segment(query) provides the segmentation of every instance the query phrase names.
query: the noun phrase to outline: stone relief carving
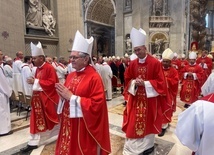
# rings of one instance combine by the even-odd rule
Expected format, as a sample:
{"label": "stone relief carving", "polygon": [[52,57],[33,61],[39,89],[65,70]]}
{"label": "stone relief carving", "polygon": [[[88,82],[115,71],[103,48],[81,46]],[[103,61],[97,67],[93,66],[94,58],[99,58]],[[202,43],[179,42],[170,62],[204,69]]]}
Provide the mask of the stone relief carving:
{"label": "stone relief carving", "polygon": [[132,11],[132,0],[124,0],[124,12],[126,13],[130,13],[128,12]]}
{"label": "stone relief carving", "polygon": [[84,10],[86,10],[87,6],[88,8],[89,2],[92,0],[85,0],[84,5]]}
{"label": "stone relief carving", "polygon": [[53,18],[52,11],[46,10],[45,12],[44,10],[43,17],[43,21],[42,19],[43,23],[43,27],[44,27],[46,32],[51,36],[53,36],[55,31],[56,20]]}
{"label": "stone relief carving", "polygon": [[161,9],[163,6],[163,1],[161,0],[155,0],[155,5],[156,9]]}
{"label": "stone relief carving", "polygon": [[128,53],[132,51],[132,45],[130,37],[130,34],[126,34],[125,41],[126,48],[126,52],[128,52]]}
{"label": "stone relief carving", "polygon": [[42,9],[42,5],[41,0],[29,0],[29,7],[28,12],[26,16],[26,21],[28,26],[29,25],[41,27],[42,25],[42,14],[43,16]]}
{"label": "stone relief carving", "polygon": [[165,43],[164,42],[165,40],[163,38],[157,39],[157,37],[154,43],[155,43],[155,51],[156,53],[160,53],[161,47],[162,49]]}
{"label": "stone relief carving", "polygon": [[126,0],[125,3],[126,8],[127,7],[131,7],[131,0]]}
{"label": "stone relief carving", "polygon": [[35,29],[40,29],[38,30],[44,29],[46,33],[50,36],[53,36],[55,31],[56,21],[54,17],[53,16],[52,11],[47,8],[41,1],[42,0],[28,0],[28,7],[29,5],[28,11],[26,17],[26,25],[28,28]]}

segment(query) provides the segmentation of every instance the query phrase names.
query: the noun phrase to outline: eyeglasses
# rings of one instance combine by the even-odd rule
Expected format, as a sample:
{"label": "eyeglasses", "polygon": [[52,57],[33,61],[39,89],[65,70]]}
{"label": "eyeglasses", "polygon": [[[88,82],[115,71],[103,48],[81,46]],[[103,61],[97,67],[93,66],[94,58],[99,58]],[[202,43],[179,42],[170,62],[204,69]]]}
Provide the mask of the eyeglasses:
{"label": "eyeglasses", "polygon": [[80,56],[78,56],[80,57],[76,56],[69,56],[70,59],[76,60],[80,58],[85,58]]}

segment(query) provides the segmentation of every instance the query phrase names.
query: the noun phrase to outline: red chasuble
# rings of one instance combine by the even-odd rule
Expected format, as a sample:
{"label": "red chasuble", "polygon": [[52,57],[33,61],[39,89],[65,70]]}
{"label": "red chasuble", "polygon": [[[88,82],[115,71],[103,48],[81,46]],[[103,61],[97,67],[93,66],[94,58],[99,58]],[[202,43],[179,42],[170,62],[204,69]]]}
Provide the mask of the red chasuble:
{"label": "red chasuble", "polygon": [[160,95],[156,97],[147,98],[145,87],[141,86],[138,87],[137,91],[135,96],[128,94],[128,101],[126,107],[124,111],[123,121],[123,125],[122,129],[126,134],[126,138],[142,138],[149,134],[157,134],[161,132],[162,120],[163,113],[161,105],[162,105],[161,97],[166,96],[166,85],[161,63],[153,57],[148,54],[145,63],[139,63],[139,59],[136,59],[130,62],[130,64],[125,73],[125,82],[126,88],[125,90],[126,92],[130,84],[130,81],[136,79],[139,75],[145,81],[149,81],[153,87]]}
{"label": "red chasuble", "polygon": [[[205,56],[207,57],[199,57],[196,61],[196,63],[202,65],[202,67],[204,71],[204,75],[203,79],[202,84],[206,81],[209,75],[211,74],[212,70],[212,61],[209,57]],[[208,68],[204,68],[203,65],[203,63],[206,63]]]}
{"label": "red chasuble", "polygon": [[40,68],[37,68],[35,75],[35,79],[39,79],[39,83],[43,90],[44,91],[33,91],[32,99],[31,104],[32,110],[31,108],[30,125],[30,133],[33,134],[40,132],[44,132],[47,130],[51,130],[59,122],[57,113],[56,108],[59,101],[59,97],[55,89],[55,83],[58,83],[58,79],[56,73],[54,69],[50,64],[46,63]]}
{"label": "red chasuble", "polygon": [[[198,65],[197,64],[193,65],[189,65],[185,66],[183,72],[182,77],[183,77],[181,85],[180,97],[181,101],[185,102],[190,104],[198,100],[198,96],[200,95],[202,83],[203,81],[203,76],[204,72],[202,68]],[[197,75],[197,79],[195,80],[194,81],[193,76],[187,76],[185,80],[184,77],[184,73],[189,73],[187,72],[195,73]]]}
{"label": "red chasuble", "polygon": [[103,83],[99,75],[92,66],[87,66],[83,71],[79,72],[73,72],[69,74],[66,80],[65,85],[73,94],[80,97],[80,103],[83,115],[83,117],[75,118],[69,118],[70,111],[69,101],[65,101],[65,102],[61,116],[61,126],[59,136],[57,142],[56,150],[55,155],[97,155],[99,151],[101,155],[106,155],[111,153],[110,144],[109,129],[108,118],[107,107]]}
{"label": "red chasuble", "polygon": [[180,60],[181,66],[180,65],[179,75],[179,79],[182,80],[182,74],[184,70],[184,67],[190,63],[185,59],[184,60]]}
{"label": "red chasuble", "polygon": [[167,83],[167,87],[168,93],[170,100],[171,101],[166,104],[167,105],[172,107],[166,111],[168,112],[165,114],[169,114],[167,115],[163,115],[168,119],[164,119],[167,121],[163,121],[163,123],[167,123],[171,122],[171,118],[174,111],[175,113],[176,109],[176,98],[178,91],[179,77],[178,73],[176,69],[172,67],[170,67],[166,69],[164,67],[163,71],[164,69],[164,73]]}

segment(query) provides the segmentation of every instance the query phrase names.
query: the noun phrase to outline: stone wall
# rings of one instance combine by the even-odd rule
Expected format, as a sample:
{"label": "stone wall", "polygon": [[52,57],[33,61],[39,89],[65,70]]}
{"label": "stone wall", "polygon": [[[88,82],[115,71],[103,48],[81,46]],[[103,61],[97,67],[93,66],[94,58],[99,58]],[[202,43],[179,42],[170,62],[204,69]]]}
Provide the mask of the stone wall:
{"label": "stone wall", "polygon": [[80,32],[84,34],[83,22],[82,15],[82,0],[62,0],[64,1],[54,0],[49,1],[49,8],[53,13],[53,15],[56,20],[56,31],[53,37],[43,34],[38,35],[34,32],[32,32],[36,34],[28,34],[27,32],[25,22],[26,11],[25,5],[29,2],[22,0],[0,0],[0,11],[1,9],[0,18],[0,34],[1,32],[0,41],[0,48],[3,52],[3,53],[8,55],[14,58],[16,52],[20,50],[24,52],[24,55],[31,55],[30,48],[30,42],[37,43],[39,40],[42,44],[44,49],[45,54],[49,56],[63,56],[67,57],[71,54],[68,51],[72,46],[76,30],[80,30]]}
{"label": "stone wall", "polygon": [[0,49],[2,50],[3,54],[6,54],[13,58],[15,57],[15,53],[20,50],[23,51],[25,51],[24,35],[25,34],[24,23],[24,17],[23,4],[23,0],[1,0],[0,3],[0,11],[1,9],[0,18]]}
{"label": "stone wall", "polygon": [[184,46],[185,40],[184,41],[186,30],[185,31],[186,24],[185,26],[186,21],[185,14],[185,0],[180,0],[178,1],[168,1],[169,3],[169,8],[171,17],[173,20],[173,22],[170,28],[169,36],[170,36],[169,48],[171,48],[173,52],[175,52],[179,54],[182,53],[185,48]]}
{"label": "stone wall", "polygon": [[57,56],[66,56],[68,57],[70,53],[67,51],[72,48],[72,46],[74,39],[75,34],[78,29],[84,36],[84,29],[82,13],[82,0],[61,0],[57,0],[57,7],[58,14],[57,18],[58,24],[59,41],[58,48]]}
{"label": "stone wall", "polygon": [[[15,57],[15,51],[22,50],[26,54],[30,54],[30,43],[32,40],[35,44],[37,41],[41,41],[44,46],[44,50],[46,55],[53,56],[63,56],[68,57],[70,53],[69,51],[72,47],[74,37],[76,30],[80,30],[81,33],[85,35],[84,32],[85,29],[83,21],[82,0],[47,0],[50,8],[53,12],[53,14],[56,19],[56,32],[53,37],[45,36],[39,36],[30,35],[26,34],[25,15],[26,10],[25,3],[29,0],[0,0],[0,8],[1,12],[0,17],[0,49],[2,49],[3,53],[8,53],[11,57]],[[149,20],[151,4],[151,0],[132,0],[132,4],[131,8],[128,12],[124,11],[125,4],[123,0],[117,0],[116,3],[115,31],[115,55],[119,56],[123,56],[125,51],[125,44],[126,34],[130,33],[132,27],[139,28],[143,28],[147,32],[148,36],[146,43],[149,50],[149,34],[152,32],[149,32]],[[173,20],[173,22],[170,28],[169,33],[170,38],[169,41],[169,46],[174,52],[182,53],[184,48],[184,39],[186,28],[185,9],[184,4],[185,0],[177,1],[172,1],[168,0],[169,6],[170,14]]]}

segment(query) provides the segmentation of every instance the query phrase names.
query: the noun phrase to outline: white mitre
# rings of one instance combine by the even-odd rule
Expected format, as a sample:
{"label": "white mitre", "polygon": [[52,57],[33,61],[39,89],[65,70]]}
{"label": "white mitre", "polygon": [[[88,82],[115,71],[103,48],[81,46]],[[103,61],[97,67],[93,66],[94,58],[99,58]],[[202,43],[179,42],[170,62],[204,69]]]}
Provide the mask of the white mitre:
{"label": "white mitre", "polygon": [[140,28],[138,31],[136,28],[132,28],[130,35],[130,38],[132,42],[132,46],[135,47],[141,46],[145,45],[146,37],[146,32],[142,29]]}
{"label": "white mitre", "polygon": [[197,56],[196,52],[190,52],[189,55],[189,59],[196,59],[197,57]]}
{"label": "white mitre", "polygon": [[167,50],[166,48],[162,54],[162,59],[172,60],[174,56],[174,55],[173,51],[169,48],[167,48]]}
{"label": "white mitre", "polygon": [[213,56],[210,54],[208,54],[207,57],[213,59]]}
{"label": "white mitre", "polygon": [[184,58],[186,57],[186,55],[182,53],[181,57]]}
{"label": "white mitre", "polygon": [[44,51],[43,51],[41,43],[39,41],[37,45],[35,45],[31,42],[30,46],[31,44],[31,55],[33,56],[37,56],[44,55]]}
{"label": "white mitre", "polygon": [[72,49],[72,51],[77,51],[89,54],[91,56],[92,49],[93,45],[94,38],[92,37],[88,38],[90,39],[85,39],[81,33],[77,30],[76,34],[75,35],[74,41]]}
{"label": "white mitre", "polygon": [[126,53],[125,54],[124,56],[126,57],[126,58],[130,56]]}

